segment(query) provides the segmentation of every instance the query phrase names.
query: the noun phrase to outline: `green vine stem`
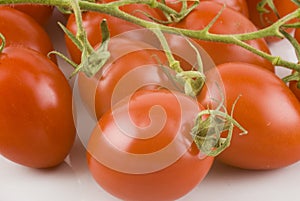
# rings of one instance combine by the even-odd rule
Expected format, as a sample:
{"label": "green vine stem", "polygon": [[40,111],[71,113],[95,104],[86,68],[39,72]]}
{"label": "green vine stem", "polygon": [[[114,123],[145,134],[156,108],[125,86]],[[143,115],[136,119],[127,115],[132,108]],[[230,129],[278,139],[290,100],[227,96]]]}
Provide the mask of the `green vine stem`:
{"label": "green vine stem", "polygon": [[3,34],[0,33],[0,41],[1,39],[0,48],[0,53],[2,53],[4,49],[6,44],[6,40]]}
{"label": "green vine stem", "polygon": [[[188,37],[208,41],[227,43],[234,44],[242,47],[272,62],[273,65],[285,67],[296,71],[300,71],[300,64],[284,60],[278,56],[274,56],[259,50],[244,42],[244,41],[273,36],[280,37],[285,37],[280,31],[280,28],[286,24],[292,19],[300,17],[300,8],[281,18],[273,24],[263,29],[254,32],[241,34],[227,34],[223,35],[210,33],[208,29],[198,30],[192,30],[175,28],[149,21],[144,20],[131,15],[120,10],[119,7],[124,5],[133,4],[146,4],[154,8],[158,8],[165,12],[170,13],[174,15],[178,15],[178,13],[167,6],[163,3],[155,0],[124,0],[112,2],[104,4],[99,4],[87,1],[78,0],[78,4],[81,10],[85,10],[105,13],[128,21],[146,28],[152,29],[157,28],[164,32],[176,34],[181,34]],[[23,3],[40,4],[56,6],[60,8],[67,8],[72,9],[72,6],[69,0],[0,0],[0,4],[19,4]]]}

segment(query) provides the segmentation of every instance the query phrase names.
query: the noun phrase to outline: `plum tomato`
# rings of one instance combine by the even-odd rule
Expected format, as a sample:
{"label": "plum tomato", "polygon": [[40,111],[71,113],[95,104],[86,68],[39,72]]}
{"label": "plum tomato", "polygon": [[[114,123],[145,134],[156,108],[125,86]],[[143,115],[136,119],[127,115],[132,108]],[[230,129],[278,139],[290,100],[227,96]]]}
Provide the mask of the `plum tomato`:
{"label": "plum tomato", "polygon": [[[300,160],[300,135],[299,131],[300,127],[300,106],[299,102],[283,81],[273,73],[261,67],[256,65],[238,62],[226,63],[217,66],[221,78],[223,82],[225,103],[226,110],[231,111],[234,103],[237,99],[233,112],[233,118],[240,123],[242,127],[248,131],[248,135],[240,135],[240,129],[234,128],[232,140],[229,147],[219,155],[216,159],[232,166],[247,169],[259,169],[257,170],[282,168],[292,164]],[[199,102],[204,105],[208,105],[211,101],[209,96],[213,95],[216,102],[216,95],[217,91],[210,91],[203,89],[198,98]],[[211,76],[207,72],[207,86],[214,85],[213,80],[209,81]]]}
{"label": "plum tomato", "polygon": [[[6,39],[6,46],[20,46],[32,49],[45,55],[46,55],[51,51],[53,51],[53,46],[51,40],[49,36],[43,28],[34,20],[26,14],[22,12],[12,8],[3,6],[0,6],[0,33],[2,33]],[[56,58],[53,54],[51,57],[52,61],[56,62]]]}
{"label": "plum tomato", "polygon": [[[251,21],[241,14],[231,9],[224,8],[219,4],[214,2],[204,1],[199,4],[189,15],[180,22],[174,25],[176,27],[194,30],[201,30],[206,27],[221,10],[223,11],[216,21],[209,30],[210,33],[219,34],[237,34],[246,33],[257,30],[255,26]],[[240,62],[245,62],[258,65],[263,66],[267,69],[274,71],[274,66],[267,60],[255,54],[236,45],[213,42],[200,40],[196,40],[197,43],[204,48],[214,61],[216,65],[223,63],[239,61]],[[250,45],[255,48],[265,52],[270,53],[269,47],[264,39],[255,39],[257,40],[245,41]]]}
{"label": "plum tomato", "polygon": [[27,48],[9,46],[5,48],[0,54],[0,92],[1,96],[0,103],[0,152],[3,156],[16,163],[33,168],[47,168],[55,166],[63,162],[65,158],[68,154],[74,142],[76,132],[73,120],[72,107],[72,94],[70,86],[64,75],[54,63],[47,57],[37,52]]}
{"label": "plum tomato", "polygon": [[214,157],[203,156],[191,138],[190,131],[194,124],[194,118],[201,109],[196,99],[193,99],[179,92],[161,88],[159,89],[142,89],[135,92],[130,96],[123,99],[101,117],[90,137],[87,147],[87,159],[89,168],[92,175],[101,187],[114,196],[124,200],[141,200],[145,201],[162,200],[175,200],[185,195],[204,179],[211,167]]}
{"label": "plum tomato", "polygon": [[53,6],[42,5],[36,4],[12,4],[10,6],[29,15],[38,22],[42,26],[46,24],[51,17],[53,12],[54,8]]}
{"label": "plum tomato", "polygon": [[[148,65],[167,65],[167,59],[164,52],[153,47],[145,43],[138,41],[130,40],[126,38],[118,37],[110,39],[109,50],[111,54],[110,58],[107,62],[96,75],[90,78],[81,72],[78,77],[78,82],[80,94],[84,103],[86,103],[92,115],[96,115],[97,119],[111,107],[116,101],[112,101],[112,97],[117,87],[122,88],[122,96],[117,99],[120,99],[124,96],[127,96],[133,86],[139,86],[138,82],[142,81],[146,82],[152,80],[154,82],[159,83],[160,75],[150,72],[147,73],[142,70],[140,71],[135,69],[144,67]],[[130,72],[135,73],[134,78],[130,78],[126,84],[119,86],[118,84],[120,79],[126,79],[126,74]]]}

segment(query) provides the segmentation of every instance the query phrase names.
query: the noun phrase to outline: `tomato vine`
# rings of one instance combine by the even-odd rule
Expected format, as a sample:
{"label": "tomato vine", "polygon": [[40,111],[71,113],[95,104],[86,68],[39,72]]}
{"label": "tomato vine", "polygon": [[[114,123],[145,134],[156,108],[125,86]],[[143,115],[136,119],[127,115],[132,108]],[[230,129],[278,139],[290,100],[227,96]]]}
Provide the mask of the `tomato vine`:
{"label": "tomato vine", "polygon": [[[181,34],[188,37],[202,40],[234,44],[242,47],[272,62],[273,65],[285,67],[296,71],[300,71],[300,64],[284,60],[280,57],[269,54],[259,50],[246,43],[244,41],[273,36],[283,38],[285,37],[280,30],[282,26],[294,26],[286,24],[292,19],[299,18],[300,16],[300,8],[283,17],[273,24],[263,29],[251,33],[235,34],[213,34],[209,32],[209,26],[202,30],[190,30],[171,27],[163,24],[144,20],[124,12],[118,8],[121,6],[132,4],[146,4],[153,8],[157,8],[170,15],[171,16],[180,18],[187,14],[190,10],[186,12],[179,12],[179,13],[165,5],[164,3],[153,0],[124,0],[107,3],[99,4],[90,1],[78,0],[78,4],[81,10],[99,12],[111,15],[128,21],[149,29],[160,29],[161,31],[176,34]],[[64,10],[72,10],[72,4],[70,0],[5,0],[0,0],[0,4],[18,4],[23,3],[42,4],[55,6]],[[293,25],[298,27],[298,24]],[[199,3],[201,2],[197,1],[195,2]]]}
{"label": "tomato vine", "polygon": [[[102,45],[98,50],[94,50],[87,40],[85,31],[82,25],[81,11],[90,11],[99,12],[111,15],[141,26],[154,31],[157,36],[162,35],[162,32],[181,35],[191,38],[207,41],[226,43],[237,45],[262,57],[270,61],[273,65],[286,67],[300,72],[300,64],[284,60],[281,57],[275,56],[257,49],[246,43],[246,41],[261,38],[273,36],[289,39],[288,35],[282,32],[281,28],[285,26],[299,26],[297,23],[293,24],[288,24],[290,20],[300,17],[300,8],[281,18],[273,24],[263,29],[249,33],[235,34],[218,34],[210,33],[210,29],[223,11],[221,9],[219,13],[204,29],[198,30],[192,30],[172,27],[164,25],[164,23],[157,23],[157,20],[149,21],[136,17],[121,10],[121,6],[132,4],[145,4],[151,7],[160,9],[167,17],[166,23],[173,21],[178,21],[188,14],[201,1],[196,1],[192,7],[188,8],[185,6],[178,12],[167,6],[164,1],[160,2],[155,0],[124,0],[107,3],[99,4],[93,1],[74,0],[0,0],[0,4],[18,4],[25,3],[49,5],[58,7],[60,10],[73,11],[75,14],[78,30],[75,36],[72,36],[62,24],[61,27],[83,53],[82,64],[77,66],[70,61],[68,62],[75,67],[74,75],[80,70],[89,76],[94,75],[101,67],[101,65],[94,66],[93,63],[105,63],[109,56],[107,49],[107,43],[109,39],[109,35],[106,29],[105,20],[102,25],[104,35]],[[161,42],[163,47],[166,51],[171,68],[176,71],[177,75],[183,78],[189,95],[193,95],[197,94],[197,90],[201,89],[204,82],[204,79],[201,70],[184,72],[182,70],[169,52],[168,47],[162,37],[158,37]],[[226,124],[225,128],[231,133],[234,125],[243,130],[241,126],[228,114],[218,111],[212,111],[208,110],[198,115],[200,120],[203,115],[211,115],[208,119],[209,123],[201,121],[196,123],[194,130],[194,139],[200,139],[198,147],[202,147],[203,143],[200,138],[202,137],[199,128],[210,129],[206,126],[211,126],[211,122],[221,118]],[[217,146],[205,151],[209,154],[216,155],[220,153],[219,149],[226,148],[231,137],[230,133],[226,139],[220,138]],[[299,49],[298,45],[295,41],[289,40],[294,45],[295,49]],[[4,45],[4,39],[2,39],[2,43],[0,47],[0,52]],[[209,151],[216,149],[218,151],[211,152]]]}

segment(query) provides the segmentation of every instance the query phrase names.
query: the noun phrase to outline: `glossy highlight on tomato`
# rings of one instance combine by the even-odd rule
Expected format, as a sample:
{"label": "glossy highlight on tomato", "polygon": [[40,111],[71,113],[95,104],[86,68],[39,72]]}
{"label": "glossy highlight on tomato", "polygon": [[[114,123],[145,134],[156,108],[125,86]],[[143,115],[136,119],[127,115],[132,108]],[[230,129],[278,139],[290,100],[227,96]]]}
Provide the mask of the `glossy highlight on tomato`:
{"label": "glossy highlight on tomato", "polygon": [[117,38],[110,39],[109,48],[112,56],[96,75],[90,78],[82,73],[79,74],[78,79],[80,93],[83,100],[87,105],[92,115],[96,115],[98,120],[106,111],[110,109],[113,104],[112,97],[119,81],[122,78],[131,71],[135,71],[136,75],[121,86],[117,86],[123,88],[122,92],[123,96],[129,95],[127,93],[131,86],[139,87],[139,81],[154,80],[159,83],[160,76],[154,73],[146,74],[143,71],[139,72],[134,70],[144,66],[151,65],[166,65],[168,62],[164,52],[153,47],[148,44],[138,41],[131,40],[124,38]]}
{"label": "glossy highlight on tomato", "polygon": [[[233,114],[233,118],[241,124],[249,133],[245,135],[240,135],[241,131],[237,128],[234,129],[233,136],[229,147],[217,157],[218,160],[235,167],[247,169],[256,169],[261,170],[281,168],[293,164],[300,160],[300,135],[299,131],[300,127],[300,106],[299,102],[283,81],[279,79],[276,75],[259,66],[245,63],[236,62],[223,64],[216,66],[224,85],[226,109],[230,112],[234,106]],[[197,99],[204,105],[211,103],[210,96],[218,92],[203,90]],[[214,84],[212,80],[205,83],[209,86]],[[208,72],[207,80],[210,76]],[[234,107],[235,100],[237,101]]]}
{"label": "glossy highlight on tomato", "polygon": [[76,133],[72,113],[72,93],[68,82],[61,71],[53,62],[43,55],[35,51],[29,49],[18,47],[6,47],[0,54],[0,92],[1,96],[0,103],[0,152],[3,156],[16,163],[33,168],[47,168],[55,166],[63,162],[73,145]]}
{"label": "glossy highlight on tomato", "polygon": [[87,159],[89,168],[93,176],[100,186],[114,196],[124,200],[142,200],[146,201],[161,200],[175,200],[183,196],[189,192],[204,179],[212,164],[214,158],[202,156],[197,147],[191,139],[190,130],[194,123],[194,118],[200,108],[196,100],[176,91],[172,92],[166,89],[162,89],[146,90],[142,89],[137,91],[129,97],[123,99],[101,117],[90,138],[87,148]]}

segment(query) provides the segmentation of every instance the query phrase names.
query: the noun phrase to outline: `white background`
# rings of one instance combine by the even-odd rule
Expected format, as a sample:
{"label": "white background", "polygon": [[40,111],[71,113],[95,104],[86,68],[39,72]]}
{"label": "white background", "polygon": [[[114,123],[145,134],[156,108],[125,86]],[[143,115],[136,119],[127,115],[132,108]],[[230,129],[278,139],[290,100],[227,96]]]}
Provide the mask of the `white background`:
{"label": "white background", "polygon": [[[23,167],[13,163],[0,156],[0,201],[107,201],[117,200],[108,194],[97,185],[91,177],[87,168],[85,160],[84,149],[78,138],[69,156],[61,166],[50,170],[39,170]],[[263,201],[267,200],[278,201],[300,200],[299,195],[300,171],[300,163],[278,170],[266,171],[249,171],[234,168],[215,162],[211,170],[205,179],[191,192],[180,200],[183,201],[205,200],[214,201],[228,200],[233,201]],[[52,19],[47,28],[51,35],[56,49],[65,53],[63,34],[56,23],[57,20],[64,21],[65,19],[56,11]],[[283,41],[271,46],[271,49],[274,54],[279,55],[286,59],[295,60],[294,51]],[[63,61],[59,59],[59,64],[67,76],[71,72],[71,68]],[[286,74],[286,70],[279,69],[277,72],[281,75]]]}

